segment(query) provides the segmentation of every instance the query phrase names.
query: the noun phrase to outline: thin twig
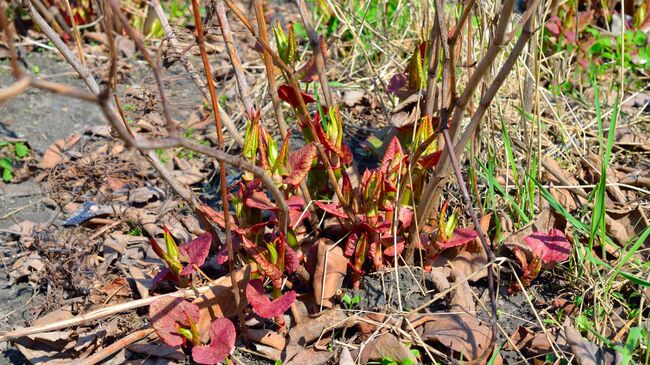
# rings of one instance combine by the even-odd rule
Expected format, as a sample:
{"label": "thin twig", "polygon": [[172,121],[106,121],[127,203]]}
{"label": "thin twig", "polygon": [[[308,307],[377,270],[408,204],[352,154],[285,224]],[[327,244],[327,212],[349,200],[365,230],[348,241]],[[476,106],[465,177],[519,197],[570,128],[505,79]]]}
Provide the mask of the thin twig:
{"label": "thin twig", "polygon": [[163,297],[169,297],[192,298],[211,289],[210,285],[192,289],[184,289],[171,293],[146,298],[102,308],[65,320],[53,322],[43,325],[24,328],[8,332],[0,332],[0,342],[7,341],[30,335],[58,330],[76,326],[85,325],[92,322],[109,316],[150,305],[154,301]]}
{"label": "thin twig", "polygon": [[320,40],[311,20],[311,15],[304,0],[296,0],[303,23],[309,39],[309,43],[312,49],[314,55],[314,59],[322,91],[328,108],[333,106],[333,101],[331,91],[330,91],[328,79],[325,67],[324,49],[323,48]]}
{"label": "thin twig", "polygon": [[91,356],[78,363],[81,365],[93,365],[98,363],[134,343],[147,337],[152,334],[154,330],[150,328],[140,330],[136,331],[124,337],[110,345],[102,349]]}
{"label": "thin twig", "polygon": [[[238,311],[238,315],[240,324],[240,328],[246,339],[246,331],[245,318],[243,313],[243,309],[240,304],[240,293],[235,274],[234,265],[234,253],[230,223],[230,210],[227,187],[226,172],[226,166],[224,161],[219,161],[220,185],[225,226],[226,242],[229,261],[228,262],[233,295],[235,300],[235,305]],[[200,16],[198,0],[192,0],[192,6],[197,37],[197,41],[200,50],[206,76],[212,74],[210,66],[207,56],[203,28]],[[218,141],[220,150],[223,151],[224,146],[221,121],[219,117],[219,106],[217,99],[214,83],[211,76],[207,78],[209,91],[213,109],[213,115],[217,130]],[[286,225],[284,228],[286,233]]]}
{"label": "thin twig", "polygon": [[240,98],[243,104],[246,113],[253,113],[254,108],[249,87],[238,55],[235,49],[232,35],[222,0],[209,0],[215,8],[221,32],[232,67],[235,74],[235,78],[237,82]]}
{"label": "thin twig", "polygon": [[[204,81],[197,72],[186,53],[184,52],[175,35],[160,4],[160,0],[152,0],[152,7],[161,24],[166,38],[167,38],[172,49],[175,53],[179,54],[179,59],[188,74],[201,92],[206,101],[210,100],[209,92]],[[225,127],[238,145],[243,146],[244,140],[241,134],[229,116],[224,112],[222,108],[219,108],[220,117]],[[206,78],[213,77],[210,75],[206,75]]]}

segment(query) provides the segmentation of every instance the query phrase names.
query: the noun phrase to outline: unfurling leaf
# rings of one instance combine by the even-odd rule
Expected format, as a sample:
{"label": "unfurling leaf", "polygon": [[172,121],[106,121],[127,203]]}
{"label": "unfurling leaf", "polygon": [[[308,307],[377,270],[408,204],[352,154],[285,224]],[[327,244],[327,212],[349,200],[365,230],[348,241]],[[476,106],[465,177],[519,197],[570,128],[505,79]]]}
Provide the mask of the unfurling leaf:
{"label": "unfurling leaf", "polygon": [[288,29],[289,35],[287,36],[283,30],[281,25],[279,21],[278,21],[277,25],[273,27],[273,31],[275,36],[278,53],[283,61],[288,65],[292,65],[295,60],[297,60],[298,56],[297,44],[293,24],[289,24]]}
{"label": "unfurling leaf", "polygon": [[149,319],[154,329],[162,341],[171,346],[179,346],[184,344],[186,337],[179,332],[178,328],[190,329],[191,323],[196,323],[200,320],[199,307],[181,298],[162,297],[151,303],[149,310]]}
{"label": "unfurling leaf", "polygon": [[551,264],[567,260],[569,256],[571,246],[563,232],[553,227],[548,233],[538,232],[534,232],[523,240],[531,247],[533,254],[547,264]]}
{"label": "unfurling leaf", "polygon": [[465,228],[456,228],[454,231],[452,236],[446,241],[440,240],[437,241],[436,244],[439,249],[445,249],[464,245],[474,240],[478,236],[478,232],[474,230]]}
{"label": "unfurling leaf", "polygon": [[285,311],[289,308],[296,298],[297,296],[296,291],[290,291],[272,301],[268,298],[263,289],[263,282],[258,279],[249,282],[246,289],[246,296],[249,303],[252,307],[254,312],[261,317],[269,319],[283,315]]}
{"label": "unfurling leaf", "polygon": [[285,179],[285,183],[290,185],[297,186],[306,178],[312,166],[313,161],[316,156],[316,146],[312,143],[310,143],[291,154],[289,158],[290,173]]}
{"label": "unfurling leaf", "polygon": [[250,208],[254,208],[262,210],[267,210],[276,211],[278,210],[277,206],[273,203],[271,201],[265,193],[261,191],[254,191],[246,198],[245,205]]}
{"label": "unfurling leaf", "polygon": [[257,264],[262,272],[268,277],[273,280],[277,280],[282,277],[282,273],[276,266],[269,262],[264,253],[266,250],[258,246],[244,236],[241,237],[243,241],[245,250],[253,259]]}
{"label": "unfurling leaf", "polygon": [[425,61],[426,43],[421,42],[415,50],[407,67],[407,70],[409,82],[409,89],[414,90],[426,89],[426,84],[427,78],[426,73],[426,69],[424,66]]}
{"label": "unfurling leaf", "polygon": [[234,347],[236,338],[236,331],[232,322],[227,318],[219,318],[212,322],[209,333],[210,341],[210,345],[195,346],[192,350],[192,359],[199,364],[215,364],[223,361],[232,351]]}
{"label": "unfurling leaf", "polygon": [[[278,87],[278,96],[284,101],[290,104],[292,107],[297,108],[300,104],[299,100],[297,95],[293,89],[290,85],[285,84]],[[305,104],[316,102],[316,99],[311,95],[300,90],[300,95],[301,95]]]}
{"label": "unfurling leaf", "polygon": [[334,144],[328,137],[320,122],[320,117],[318,113],[314,119],[314,124],[317,134],[318,139],[327,151],[334,152],[341,160],[345,164],[350,164],[352,160],[352,154],[350,150],[345,143],[341,141],[340,145]]}
{"label": "unfurling leaf", "polygon": [[181,254],[187,256],[189,262],[180,273],[180,275],[188,275],[194,272],[195,270],[194,266],[199,267],[204,263],[208,255],[211,246],[212,238],[211,234],[208,231],[195,238],[186,244],[181,246],[179,250]]}
{"label": "unfurling leaf", "polygon": [[336,204],[330,203],[325,203],[320,201],[314,200],[313,199],[313,203],[318,207],[328,213],[340,218],[347,218],[347,214],[337,208]]}
{"label": "unfurling leaf", "polygon": [[260,121],[259,114],[252,117],[252,119],[248,121],[247,128],[245,134],[244,143],[242,151],[242,155],[250,162],[254,162],[259,146],[259,136],[260,132],[259,119]]}

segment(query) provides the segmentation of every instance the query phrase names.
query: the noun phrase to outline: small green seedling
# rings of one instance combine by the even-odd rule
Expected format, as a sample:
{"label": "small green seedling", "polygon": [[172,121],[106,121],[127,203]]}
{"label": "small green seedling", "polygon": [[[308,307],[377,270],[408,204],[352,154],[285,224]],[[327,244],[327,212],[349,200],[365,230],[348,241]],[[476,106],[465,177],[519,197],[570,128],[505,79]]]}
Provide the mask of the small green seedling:
{"label": "small green seedling", "polygon": [[361,300],[362,299],[360,295],[355,295],[354,297],[350,297],[347,293],[342,296],[341,300],[344,305],[346,309],[350,309],[357,305]]}
{"label": "small green seedling", "polygon": [[5,141],[0,141],[0,148],[7,147],[9,151],[8,154],[6,152],[4,157],[0,158],[0,173],[4,182],[8,183],[12,181],[14,177],[14,164],[16,160],[22,159],[26,157],[30,153],[30,149],[22,142],[16,142],[12,143]]}

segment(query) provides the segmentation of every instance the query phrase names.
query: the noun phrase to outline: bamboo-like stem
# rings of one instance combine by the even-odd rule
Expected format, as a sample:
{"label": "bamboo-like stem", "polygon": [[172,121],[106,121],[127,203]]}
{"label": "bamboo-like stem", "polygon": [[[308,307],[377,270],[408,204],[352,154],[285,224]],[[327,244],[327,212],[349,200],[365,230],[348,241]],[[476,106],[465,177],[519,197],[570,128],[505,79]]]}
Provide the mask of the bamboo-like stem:
{"label": "bamboo-like stem", "polygon": [[[205,82],[197,72],[186,53],[183,50],[176,37],[160,4],[160,0],[152,0],[152,7],[161,24],[164,33],[173,51],[179,54],[179,59],[188,74],[197,86],[206,101],[210,101],[210,95]],[[244,140],[241,134],[227,113],[224,112],[222,108],[219,108],[219,113],[223,124],[238,145],[243,146]],[[206,75],[206,78],[213,77],[210,75]]]}
{"label": "bamboo-like stem", "polygon": [[228,20],[225,11],[224,5],[222,0],[210,0],[215,7],[217,17],[221,32],[231,64],[233,68],[239,92],[240,98],[244,106],[245,112],[249,114],[254,111],[251,95],[243,68],[234,46],[233,39]]}
{"label": "bamboo-like stem", "polygon": [[[467,211],[471,217],[473,223],[478,234],[484,250],[490,262],[494,261],[494,254],[490,248],[477,216],[472,207],[472,204],[456,155],[453,150],[453,143],[449,135],[448,128],[448,108],[447,99],[452,91],[455,78],[452,76],[455,72],[452,56],[453,48],[450,52],[450,46],[447,42],[448,35],[445,18],[443,0],[435,0],[437,20],[439,24],[440,30],[439,34],[442,46],[444,59],[443,67],[442,90],[442,95],[443,105],[441,112],[440,128],[443,135],[445,148],[450,157],[451,164],[453,168],[465,205]],[[492,315],[491,319],[492,327],[492,339],[496,342],[497,326],[497,310],[496,297],[494,283],[494,273],[491,267],[488,270],[488,286]]]}
{"label": "bamboo-like stem", "polygon": [[325,62],[323,48],[317,33],[311,21],[311,15],[304,0],[296,0],[302,20],[306,30],[311,48],[314,55],[314,59],[322,91],[328,108],[333,106],[333,101],[326,70],[325,67]]}
{"label": "bamboo-like stem", "polygon": [[122,338],[108,346],[102,349],[91,356],[79,362],[80,365],[92,365],[96,364],[100,362],[123,349],[140,340],[144,339],[153,333],[155,331],[151,328],[146,328],[134,332]]}
{"label": "bamboo-like stem", "polygon": [[208,291],[212,288],[209,286],[202,287],[190,289],[182,289],[172,293],[149,297],[98,309],[92,311],[69,319],[48,323],[43,325],[24,328],[8,332],[0,332],[0,342],[8,341],[23,337],[40,333],[48,332],[81,325],[86,325],[100,319],[120,313],[150,305],[154,301],[163,297],[170,297],[191,298]]}
{"label": "bamboo-like stem", "polygon": [[[288,128],[283,116],[281,102],[278,95],[274,70],[273,60],[271,54],[265,49],[263,52],[263,56],[267,77],[268,87],[276,119],[278,123],[279,129],[282,136],[287,136]],[[260,37],[265,43],[269,43],[266,20],[265,21],[263,6],[261,0],[253,0]]]}
{"label": "bamboo-like stem", "polygon": [[[243,309],[240,304],[240,292],[235,274],[234,265],[234,253],[230,223],[229,203],[227,187],[226,172],[226,166],[224,161],[219,161],[220,187],[222,197],[223,213],[225,225],[226,243],[227,247],[229,271],[231,280],[232,290],[235,301],[235,305],[238,311],[238,315],[240,324],[240,328],[246,339],[246,327]],[[213,109],[213,115],[217,130],[219,148],[222,152],[224,146],[221,121],[219,117],[219,108],[214,83],[211,76],[212,74],[206,51],[203,28],[200,16],[198,0],[191,0],[197,39],[206,75],[211,75],[207,77],[207,82]],[[286,226],[284,228],[286,233]],[[222,29],[224,28],[222,23]]]}
{"label": "bamboo-like stem", "polygon": [[[456,98],[453,107],[453,116],[450,125],[450,135],[452,142],[456,139],[456,135],[460,127],[460,122],[469,101],[471,97],[486,74],[500,50],[504,45],[505,35],[514,4],[514,0],[505,0],[501,10],[494,35],[486,53],[476,67],[469,79],[462,94]],[[422,195],[421,203],[417,208],[418,227],[423,228],[431,213],[433,206],[433,198],[440,183],[449,173],[449,154],[444,149],[440,160],[434,171],[433,177],[428,182]]]}

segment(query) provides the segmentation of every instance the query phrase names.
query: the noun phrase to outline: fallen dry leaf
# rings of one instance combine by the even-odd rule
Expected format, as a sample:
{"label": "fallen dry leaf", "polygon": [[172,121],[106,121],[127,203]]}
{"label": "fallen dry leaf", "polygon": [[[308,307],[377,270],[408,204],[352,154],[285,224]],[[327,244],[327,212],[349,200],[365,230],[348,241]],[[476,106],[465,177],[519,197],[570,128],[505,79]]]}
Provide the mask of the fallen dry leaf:
{"label": "fallen dry leaf", "polygon": [[[474,240],[462,246],[450,248],[441,252],[432,262],[432,267],[452,267],[456,270],[458,275],[468,277],[476,272],[481,272],[474,276],[468,281],[475,282],[487,276],[487,269],[484,267],[488,261],[486,253],[479,238],[475,238]],[[487,232],[492,214],[484,215],[480,220],[481,228],[483,232]]]}
{"label": "fallen dry leaf", "polygon": [[290,330],[284,356],[285,364],[295,356],[309,344],[319,338],[325,330],[331,330],[345,326],[348,318],[347,314],[339,308],[332,308],[312,317],[306,318]]}
{"label": "fallen dry leaf", "polygon": [[355,365],[354,359],[353,359],[349,349],[346,347],[342,347],[339,357],[339,361],[338,365]]}
{"label": "fallen dry leaf", "polygon": [[371,361],[380,361],[385,358],[389,358],[400,363],[408,359],[414,363],[416,359],[405,344],[400,341],[396,336],[390,333],[384,333],[366,344],[361,350],[360,361],[363,365]]}
{"label": "fallen dry leaf", "polygon": [[76,144],[80,140],[81,136],[77,133],[73,133],[65,139],[56,140],[53,144],[48,147],[40,161],[38,167],[42,169],[49,169],[54,167],[60,163],[67,160],[67,156],[63,153],[68,150]]}
{"label": "fallen dry leaf", "polygon": [[[232,317],[237,314],[237,310],[234,304],[234,299],[231,288],[231,280],[229,275],[226,275],[216,280],[215,280],[211,286],[210,290],[200,295],[200,296],[192,302],[199,307],[200,319],[197,325],[198,332],[202,334],[205,343],[208,337],[208,330],[212,322],[218,318],[225,317]],[[250,267],[248,265],[234,272],[240,290],[243,290],[247,281],[245,278],[249,277]]]}
{"label": "fallen dry leaf", "polygon": [[276,332],[269,329],[259,329],[249,328],[247,330],[247,334],[252,341],[260,343],[274,348],[278,350],[283,350],[286,346],[287,341],[285,337],[281,335]]}
{"label": "fallen dry leaf", "polygon": [[322,365],[327,364],[334,355],[334,352],[330,351],[319,351],[312,348],[305,348],[300,351],[290,360],[282,363],[288,365],[300,365],[304,364],[315,365]]}
{"label": "fallen dry leaf", "polygon": [[[316,256],[316,264],[312,278],[312,282],[316,304],[328,308],[333,305],[332,300],[337,291],[341,286],[347,271],[348,259],[344,256],[343,251],[339,246],[335,246],[331,240],[322,238],[315,243],[314,253]],[[325,280],[322,279],[325,274]]]}
{"label": "fallen dry leaf", "polygon": [[575,329],[570,323],[566,323],[564,327],[567,343],[569,344],[571,351],[575,356],[575,360],[578,365],[619,365],[622,360],[622,355],[617,352],[608,351],[589,341],[583,338],[578,330]]}
{"label": "fallen dry leaf", "polygon": [[483,358],[488,355],[491,348],[491,329],[489,325],[482,322],[473,315],[468,313],[460,312],[462,313],[443,313],[432,315],[428,315],[424,324],[421,336],[424,341],[436,342],[453,351],[457,357],[462,356],[464,360],[475,360]]}

